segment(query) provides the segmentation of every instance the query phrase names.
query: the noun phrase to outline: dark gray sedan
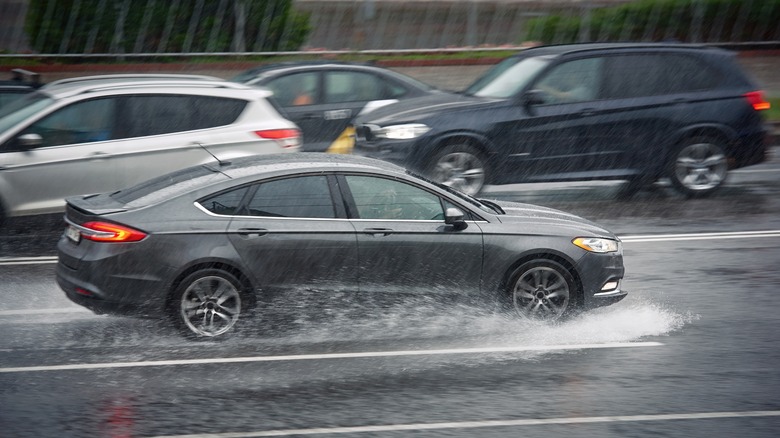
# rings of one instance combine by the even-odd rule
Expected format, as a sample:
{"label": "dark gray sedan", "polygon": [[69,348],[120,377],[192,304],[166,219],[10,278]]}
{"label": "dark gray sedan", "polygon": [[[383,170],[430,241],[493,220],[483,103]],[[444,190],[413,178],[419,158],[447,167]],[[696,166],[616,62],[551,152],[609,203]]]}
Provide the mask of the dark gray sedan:
{"label": "dark gray sedan", "polygon": [[196,337],[218,337],[243,326],[250,310],[262,315],[265,298],[307,290],[364,294],[430,293],[484,298],[504,305],[525,318],[554,320],[579,310],[615,303],[627,294],[620,288],[624,272],[621,243],[614,233],[572,214],[537,206],[475,199],[411,174],[401,168],[385,162],[351,156],[309,153],[259,156],[185,169],[115,193],[74,197],[67,199],[66,229],[58,244],[57,282],[71,300],[98,313],[170,318],[184,333]]}

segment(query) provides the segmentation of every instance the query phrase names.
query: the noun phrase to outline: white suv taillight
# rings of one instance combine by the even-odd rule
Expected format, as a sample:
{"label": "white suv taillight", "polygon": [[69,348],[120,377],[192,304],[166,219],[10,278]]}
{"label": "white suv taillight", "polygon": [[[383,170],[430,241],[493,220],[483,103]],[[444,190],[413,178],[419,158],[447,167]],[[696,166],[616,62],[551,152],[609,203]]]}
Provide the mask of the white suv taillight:
{"label": "white suv taillight", "polygon": [[279,146],[284,149],[299,149],[302,143],[302,136],[300,131],[296,129],[274,129],[270,130],[253,131],[260,138],[268,139],[276,141]]}

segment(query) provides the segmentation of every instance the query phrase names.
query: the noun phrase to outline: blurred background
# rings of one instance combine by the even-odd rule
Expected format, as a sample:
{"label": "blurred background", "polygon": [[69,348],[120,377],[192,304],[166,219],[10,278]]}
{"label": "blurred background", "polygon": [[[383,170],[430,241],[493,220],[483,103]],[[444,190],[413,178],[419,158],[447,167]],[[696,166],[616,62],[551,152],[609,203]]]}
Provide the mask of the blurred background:
{"label": "blurred background", "polygon": [[512,47],[532,43],[546,44],[595,41],[671,41],[775,47],[780,38],[780,0],[402,0],[0,0],[0,54],[110,55],[213,54],[324,50],[333,51],[403,50]]}

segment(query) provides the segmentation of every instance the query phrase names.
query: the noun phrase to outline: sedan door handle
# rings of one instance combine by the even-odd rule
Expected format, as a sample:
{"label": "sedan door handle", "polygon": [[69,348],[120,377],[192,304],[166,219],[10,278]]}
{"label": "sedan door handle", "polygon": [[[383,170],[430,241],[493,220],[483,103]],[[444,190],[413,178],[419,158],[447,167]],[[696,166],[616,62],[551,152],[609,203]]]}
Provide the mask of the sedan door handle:
{"label": "sedan door handle", "polygon": [[589,109],[584,109],[579,112],[578,115],[581,117],[587,117],[596,114],[596,110],[592,108],[587,108]]}
{"label": "sedan door handle", "polygon": [[262,236],[268,234],[268,230],[263,228],[238,228],[238,233],[241,237],[252,238]]}
{"label": "sedan door handle", "polygon": [[387,236],[391,234],[393,230],[388,228],[367,228],[363,230],[363,233],[366,234],[374,236]]}

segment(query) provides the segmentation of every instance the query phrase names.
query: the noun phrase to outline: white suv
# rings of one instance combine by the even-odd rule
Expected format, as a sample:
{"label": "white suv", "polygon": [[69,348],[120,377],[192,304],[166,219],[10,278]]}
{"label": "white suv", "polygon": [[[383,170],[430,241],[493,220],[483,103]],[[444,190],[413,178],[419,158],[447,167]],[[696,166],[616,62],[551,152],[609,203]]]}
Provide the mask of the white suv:
{"label": "white suv", "polygon": [[52,213],[64,210],[64,197],[74,195],[113,191],[184,167],[249,155],[299,151],[302,140],[300,131],[295,124],[285,119],[269,101],[270,91],[202,76],[162,75],[117,75],[66,80],[50,84],[0,110],[0,217]]}

